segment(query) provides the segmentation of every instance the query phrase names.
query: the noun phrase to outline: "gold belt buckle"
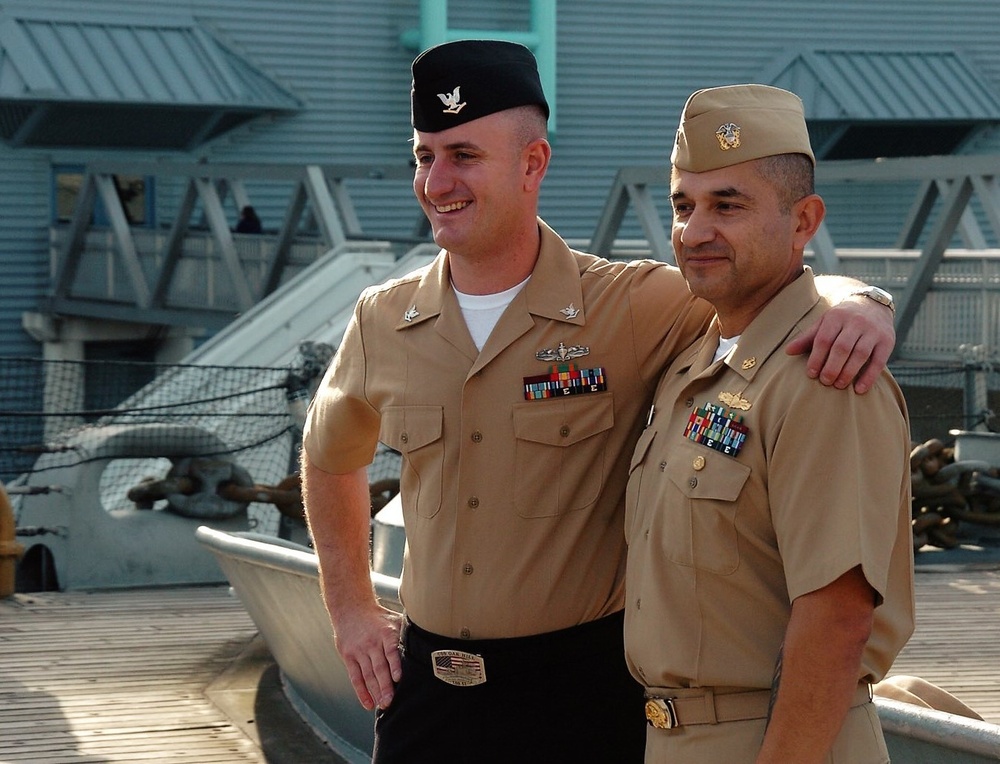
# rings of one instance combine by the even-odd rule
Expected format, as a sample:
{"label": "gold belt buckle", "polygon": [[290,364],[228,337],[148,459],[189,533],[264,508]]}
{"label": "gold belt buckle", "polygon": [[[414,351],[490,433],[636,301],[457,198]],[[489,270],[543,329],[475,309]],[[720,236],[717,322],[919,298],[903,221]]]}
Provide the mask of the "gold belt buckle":
{"label": "gold belt buckle", "polygon": [[433,673],[438,679],[454,686],[465,687],[478,685],[486,682],[486,678],[484,661],[481,656],[457,650],[438,650],[431,653]]}
{"label": "gold belt buckle", "polygon": [[678,726],[677,718],[673,703],[673,698],[648,698],[645,704],[645,713],[648,723],[653,727],[659,729],[671,729]]}

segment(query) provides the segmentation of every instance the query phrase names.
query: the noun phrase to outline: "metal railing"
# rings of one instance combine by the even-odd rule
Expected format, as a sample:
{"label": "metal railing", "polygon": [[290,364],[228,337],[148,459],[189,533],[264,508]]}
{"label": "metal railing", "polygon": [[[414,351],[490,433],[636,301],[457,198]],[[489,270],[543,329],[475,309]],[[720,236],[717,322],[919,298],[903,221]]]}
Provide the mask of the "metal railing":
{"label": "metal railing", "polygon": [[[897,357],[938,358],[945,353],[954,361],[956,348],[963,344],[985,345],[993,355],[1000,349],[1000,249],[988,248],[990,241],[1000,241],[1000,155],[989,155],[822,162],[817,167],[817,183],[894,184],[914,181],[919,188],[891,249],[837,249],[824,223],[811,245],[809,256],[819,272],[851,275],[893,291],[897,301]],[[659,210],[653,188],[669,186],[669,167],[628,167],[617,173],[589,246],[591,252],[611,256],[628,209],[633,208],[653,258],[674,262],[668,231],[671,210]],[[967,245],[965,249],[948,248],[958,239]],[[979,202],[979,217],[972,208],[973,198]]]}
{"label": "metal railing", "polygon": [[[411,182],[411,167],[186,164],[140,163],[92,163],[86,169],[70,225],[51,229],[53,288],[45,310],[55,313],[141,322],[219,328],[270,294],[283,282],[324,253],[352,239],[366,239],[346,183],[351,179]],[[179,185],[178,204],[166,229],[154,229],[131,226],[114,181],[117,174],[151,176],[156,186]],[[250,182],[275,184],[290,190],[283,221],[275,233],[243,235],[232,233],[224,207],[228,196],[238,210],[251,203],[245,185]],[[109,224],[100,228],[92,223],[99,199]],[[427,237],[421,216],[414,226],[413,240]]]}

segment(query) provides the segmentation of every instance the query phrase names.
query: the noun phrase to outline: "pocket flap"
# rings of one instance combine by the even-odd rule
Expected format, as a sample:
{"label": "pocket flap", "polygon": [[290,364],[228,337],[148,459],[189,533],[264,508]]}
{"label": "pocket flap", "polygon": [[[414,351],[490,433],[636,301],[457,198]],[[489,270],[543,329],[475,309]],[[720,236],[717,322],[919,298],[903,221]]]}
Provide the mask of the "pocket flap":
{"label": "pocket flap", "polygon": [[513,411],[515,436],[521,440],[562,447],[570,446],[594,435],[612,428],[614,424],[613,398],[609,393],[598,396],[589,395],[571,396],[561,399],[528,402],[517,405]]}
{"label": "pocket flap", "polygon": [[[706,447],[698,446],[689,448],[681,446],[666,468],[669,478],[682,494],[691,499],[706,499],[731,502],[738,498],[750,474],[750,467],[737,461],[731,457],[716,452]],[[694,466],[696,461],[701,465],[699,469]]]}
{"label": "pocket flap", "polygon": [[392,449],[404,453],[420,448],[441,438],[443,423],[443,407],[427,405],[389,407],[383,410],[379,439]]}

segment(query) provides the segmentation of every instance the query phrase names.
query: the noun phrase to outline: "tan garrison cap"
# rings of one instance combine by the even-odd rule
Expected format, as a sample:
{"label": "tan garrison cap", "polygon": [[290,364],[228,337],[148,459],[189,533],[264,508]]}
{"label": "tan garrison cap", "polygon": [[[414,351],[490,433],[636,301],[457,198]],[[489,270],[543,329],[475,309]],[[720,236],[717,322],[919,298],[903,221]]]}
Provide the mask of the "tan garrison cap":
{"label": "tan garrison cap", "polygon": [[815,165],[815,158],[811,148],[802,103],[798,96],[786,90],[758,84],[742,84],[698,90],[690,96],[682,113],[671,158],[672,164],[679,169],[692,172],[705,172],[763,157],[789,153],[805,153]]}

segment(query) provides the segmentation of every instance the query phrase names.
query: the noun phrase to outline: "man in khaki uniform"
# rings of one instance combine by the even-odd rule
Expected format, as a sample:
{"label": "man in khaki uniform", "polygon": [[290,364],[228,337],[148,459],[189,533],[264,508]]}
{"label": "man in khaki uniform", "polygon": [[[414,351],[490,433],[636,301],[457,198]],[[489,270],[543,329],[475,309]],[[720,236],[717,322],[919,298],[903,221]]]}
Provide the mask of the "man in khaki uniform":
{"label": "man in khaki uniform", "polygon": [[[376,707],[376,762],[488,762],[639,761],[644,747],[643,694],[625,667],[623,642],[624,572],[623,501],[628,461],[658,376],[668,361],[705,330],[711,309],[688,293],[677,270],[656,262],[614,263],[572,250],[537,217],[538,191],[551,157],[544,126],[548,113],[533,56],[522,46],[497,41],[462,41],[427,50],[413,62],[414,188],[443,252],[429,267],[363,292],[342,344],[311,407],[304,437],[303,476],[308,517],[321,565],[321,580],[338,647],[363,706]],[[372,593],[368,561],[369,501],[366,470],[379,439],[403,454],[401,488],[407,543],[401,588],[406,620],[379,607]],[[845,326],[847,309],[832,325],[831,377],[864,364],[872,344],[844,364],[857,335]],[[876,330],[888,310],[863,299],[872,314]],[[882,342],[874,356],[883,359],[890,343]]]}
{"label": "man in khaki uniform", "polygon": [[914,627],[907,422],[904,398],[887,371],[866,395],[838,392],[806,378],[802,359],[785,354],[782,346],[814,324],[828,308],[801,257],[825,214],[822,199],[813,192],[813,159],[800,100],[790,92],[757,84],[699,90],[687,101],[674,146],[671,195],[674,211],[672,237],[678,264],[692,292],[712,303],[718,313],[707,335],[681,354],[664,374],[632,462],[626,501],[627,568],[626,645],[628,665],[647,692],[647,762],[717,763],[766,762],[873,764],[889,761],[869,686],[883,677]]}

